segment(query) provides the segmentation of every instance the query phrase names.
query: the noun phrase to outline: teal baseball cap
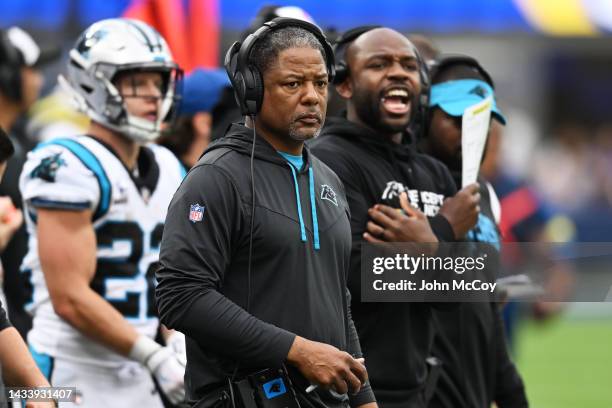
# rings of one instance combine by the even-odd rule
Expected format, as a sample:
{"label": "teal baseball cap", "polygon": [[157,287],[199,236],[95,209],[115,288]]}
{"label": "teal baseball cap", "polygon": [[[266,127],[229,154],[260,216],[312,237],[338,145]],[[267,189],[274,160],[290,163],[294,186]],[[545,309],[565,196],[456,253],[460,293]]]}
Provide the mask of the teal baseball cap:
{"label": "teal baseball cap", "polygon": [[492,113],[502,124],[506,125],[506,120],[496,103],[493,88],[485,81],[474,79],[461,79],[459,80],[453,80],[432,85],[429,102],[430,108],[438,107],[451,116],[462,116],[467,108],[476,104],[491,96],[493,97],[492,102]]}

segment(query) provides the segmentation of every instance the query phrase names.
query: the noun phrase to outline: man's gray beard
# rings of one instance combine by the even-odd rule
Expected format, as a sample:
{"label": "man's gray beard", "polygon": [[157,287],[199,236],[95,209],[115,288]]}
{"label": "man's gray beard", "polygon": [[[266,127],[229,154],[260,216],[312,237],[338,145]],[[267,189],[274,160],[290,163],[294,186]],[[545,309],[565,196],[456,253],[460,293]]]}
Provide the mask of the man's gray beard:
{"label": "man's gray beard", "polygon": [[294,140],[297,141],[305,141],[310,139],[315,138],[319,135],[322,129],[324,122],[323,122],[317,131],[311,136],[304,136],[299,134],[296,130],[295,126],[295,122],[290,125],[289,130],[289,137]]}

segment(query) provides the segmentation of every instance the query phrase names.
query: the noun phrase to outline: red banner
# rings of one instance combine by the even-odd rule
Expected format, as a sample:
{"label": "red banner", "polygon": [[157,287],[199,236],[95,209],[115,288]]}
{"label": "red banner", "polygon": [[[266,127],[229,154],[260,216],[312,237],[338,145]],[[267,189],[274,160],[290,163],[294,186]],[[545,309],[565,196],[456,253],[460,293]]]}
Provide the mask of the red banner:
{"label": "red banner", "polygon": [[124,17],[137,19],[147,23],[156,28],[166,40],[169,45],[175,60],[186,73],[197,67],[204,67],[213,68],[218,66],[219,26],[219,11],[218,0],[133,0],[123,14]]}

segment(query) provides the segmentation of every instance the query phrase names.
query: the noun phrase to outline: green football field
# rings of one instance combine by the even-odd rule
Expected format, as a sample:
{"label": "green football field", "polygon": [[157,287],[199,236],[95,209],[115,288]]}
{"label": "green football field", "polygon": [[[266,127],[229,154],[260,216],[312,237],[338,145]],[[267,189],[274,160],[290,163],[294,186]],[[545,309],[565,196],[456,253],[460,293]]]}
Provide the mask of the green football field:
{"label": "green football field", "polygon": [[516,356],[516,360],[526,385],[531,407],[536,408],[612,408],[612,319],[577,319],[561,318],[554,321],[542,324],[528,323],[524,324],[518,334]]}

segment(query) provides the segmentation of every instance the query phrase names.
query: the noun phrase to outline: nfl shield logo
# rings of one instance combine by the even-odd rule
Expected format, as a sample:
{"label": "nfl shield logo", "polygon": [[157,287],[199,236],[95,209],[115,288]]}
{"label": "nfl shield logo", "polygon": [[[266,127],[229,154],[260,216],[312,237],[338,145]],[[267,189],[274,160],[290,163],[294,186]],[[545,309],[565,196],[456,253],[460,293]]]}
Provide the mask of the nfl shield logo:
{"label": "nfl shield logo", "polygon": [[190,206],[189,219],[190,221],[194,223],[202,221],[203,217],[204,209],[205,207],[198,204],[193,204]]}

